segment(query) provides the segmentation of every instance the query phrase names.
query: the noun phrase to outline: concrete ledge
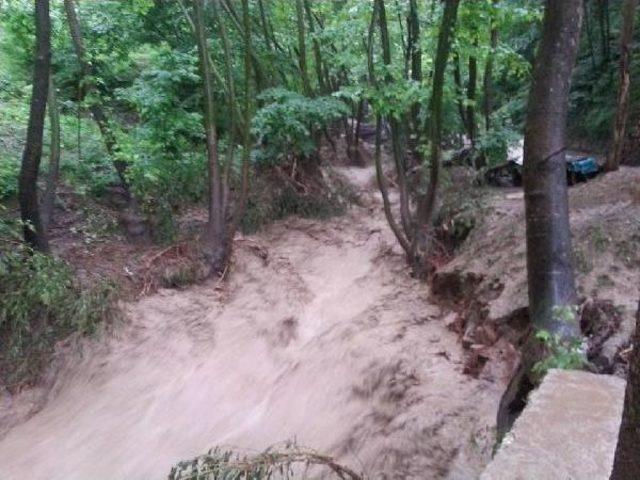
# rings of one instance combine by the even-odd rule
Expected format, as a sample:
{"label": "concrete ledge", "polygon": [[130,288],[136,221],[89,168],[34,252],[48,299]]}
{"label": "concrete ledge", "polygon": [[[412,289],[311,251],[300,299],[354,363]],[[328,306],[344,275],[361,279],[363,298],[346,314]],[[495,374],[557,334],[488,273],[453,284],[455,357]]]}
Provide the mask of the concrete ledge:
{"label": "concrete ledge", "polygon": [[529,403],[506,438],[493,460],[482,475],[480,480],[608,480],[612,466],[622,412],[625,382],[617,377],[574,371],[551,370],[538,389],[532,393]]}

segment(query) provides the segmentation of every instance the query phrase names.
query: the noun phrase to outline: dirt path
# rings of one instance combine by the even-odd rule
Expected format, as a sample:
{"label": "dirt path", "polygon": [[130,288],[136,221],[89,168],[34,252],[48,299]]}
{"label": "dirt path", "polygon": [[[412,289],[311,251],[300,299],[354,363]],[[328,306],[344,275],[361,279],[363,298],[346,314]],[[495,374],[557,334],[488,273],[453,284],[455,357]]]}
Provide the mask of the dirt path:
{"label": "dirt path", "polygon": [[[130,321],[111,338],[88,347],[83,359],[62,373],[49,401],[40,413],[9,431],[0,441],[0,479],[158,479],[166,477],[172,464],[222,444],[250,453],[289,439],[326,453],[374,478],[423,478],[475,479],[488,460],[493,440],[492,429],[501,386],[462,375],[462,352],[455,336],[444,327],[440,309],[430,304],[426,286],[410,278],[374,194],[367,192],[369,207],[353,207],[346,216],[328,221],[285,220],[254,237],[241,241],[230,283],[221,294],[210,284],[179,291],[162,291],[128,307]],[[372,170],[346,170],[348,177],[365,189]],[[268,248],[266,261],[255,253],[257,244]]]}

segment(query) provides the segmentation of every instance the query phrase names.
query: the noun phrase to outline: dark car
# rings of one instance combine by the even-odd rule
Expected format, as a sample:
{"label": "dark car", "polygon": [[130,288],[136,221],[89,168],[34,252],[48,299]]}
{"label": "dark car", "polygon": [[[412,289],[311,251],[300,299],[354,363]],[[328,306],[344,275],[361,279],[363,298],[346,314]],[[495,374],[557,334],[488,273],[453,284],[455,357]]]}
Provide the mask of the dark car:
{"label": "dark car", "polygon": [[[505,163],[492,168],[486,171],[485,175],[485,179],[487,183],[494,186],[503,187],[521,186],[523,181],[522,170],[522,158],[512,159]],[[581,181],[585,181],[596,176],[600,171],[600,167],[594,157],[566,155],[567,177],[568,185],[573,185]]]}
{"label": "dark car", "polygon": [[591,157],[574,157],[567,155],[566,159],[567,167],[567,176],[569,185],[572,185],[580,181],[585,181],[596,176],[600,172],[600,167],[595,158]]}

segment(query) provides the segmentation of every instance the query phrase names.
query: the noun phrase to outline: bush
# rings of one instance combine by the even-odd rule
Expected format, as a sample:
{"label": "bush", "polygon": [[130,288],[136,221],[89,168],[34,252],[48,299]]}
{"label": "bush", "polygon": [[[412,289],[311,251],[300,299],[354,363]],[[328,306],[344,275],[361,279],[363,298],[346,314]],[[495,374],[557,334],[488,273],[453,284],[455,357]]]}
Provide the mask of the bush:
{"label": "bush", "polygon": [[[81,287],[69,266],[64,262],[51,256],[32,251],[16,241],[12,252],[4,248],[0,256],[0,346],[0,374],[8,385],[33,382],[43,370],[53,352],[55,342],[73,333],[90,334],[104,320],[113,317],[117,311],[115,307],[116,287],[106,282],[86,288]],[[0,235],[15,232],[5,223]],[[4,246],[13,241],[11,237],[4,236],[0,246]]]}
{"label": "bush", "polygon": [[260,146],[254,153],[255,160],[260,164],[275,165],[292,158],[308,157],[317,150],[317,143],[314,135],[322,129],[348,113],[346,105],[341,101],[333,97],[308,98],[296,93],[280,88],[266,90],[260,96],[260,100],[267,104],[255,114],[252,125],[252,130],[257,139]]}

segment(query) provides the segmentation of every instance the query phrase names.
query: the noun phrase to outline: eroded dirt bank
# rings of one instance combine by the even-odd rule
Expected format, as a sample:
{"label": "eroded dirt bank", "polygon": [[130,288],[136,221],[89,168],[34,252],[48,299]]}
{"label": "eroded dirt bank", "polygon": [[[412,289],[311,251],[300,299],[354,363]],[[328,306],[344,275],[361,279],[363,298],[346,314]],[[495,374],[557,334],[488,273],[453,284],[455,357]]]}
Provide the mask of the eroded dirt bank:
{"label": "eroded dirt bank", "polygon": [[[239,241],[233,274],[223,291],[211,283],[181,291],[162,291],[128,307],[128,321],[112,338],[87,347],[83,359],[62,372],[46,406],[32,418],[10,430],[0,441],[0,479],[164,479],[172,464],[220,444],[251,453],[287,439],[317,449],[374,478],[476,479],[489,458],[494,439],[492,427],[503,386],[486,375],[476,379],[463,374],[463,353],[456,335],[447,329],[442,319],[448,313],[430,303],[426,286],[411,278],[389,231],[375,194],[365,191],[365,207],[353,207],[347,215],[328,221],[289,220],[277,223],[256,236]],[[372,170],[347,170],[351,180],[362,188],[369,184]]]}

